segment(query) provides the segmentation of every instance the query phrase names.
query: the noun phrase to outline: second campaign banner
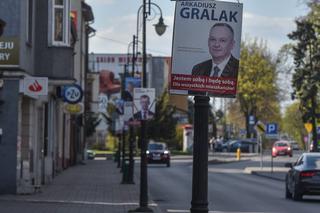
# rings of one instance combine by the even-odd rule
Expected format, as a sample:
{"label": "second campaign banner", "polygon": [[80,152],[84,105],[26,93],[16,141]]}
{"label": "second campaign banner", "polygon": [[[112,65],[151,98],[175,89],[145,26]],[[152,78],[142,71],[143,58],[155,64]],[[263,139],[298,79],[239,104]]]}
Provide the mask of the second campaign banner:
{"label": "second campaign banner", "polygon": [[242,21],[242,15],[243,5],[240,3],[202,0],[204,1],[177,1],[176,6],[174,28],[172,56],[172,72],[170,76],[170,94],[196,95],[207,95],[217,97],[235,97],[237,88],[237,79],[239,67]]}

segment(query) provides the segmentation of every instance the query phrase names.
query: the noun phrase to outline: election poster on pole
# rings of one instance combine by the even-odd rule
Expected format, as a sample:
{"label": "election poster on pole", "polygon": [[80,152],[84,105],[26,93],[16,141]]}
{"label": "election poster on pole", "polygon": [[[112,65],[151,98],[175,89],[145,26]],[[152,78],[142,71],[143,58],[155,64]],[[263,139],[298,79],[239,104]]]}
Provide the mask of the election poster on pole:
{"label": "election poster on pole", "polygon": [[172,68],[171,75],[169,75],[170,89],[170,94],[193,95],[200,95],[218,97],[228,97],[233,98],[236,96],[239,65],[242,22],[242,15],[243,5],[240,3],[202,0],[204,1],[177,1],[175,13],[173,42],[172,55]]}
{"label": "election poster on pole", "polygon": [[133,111],[133,119],[136,120],[152,120],[155,114],[155,101],[156,103],[155,96],[155,88],[134,88],[134,92]]}

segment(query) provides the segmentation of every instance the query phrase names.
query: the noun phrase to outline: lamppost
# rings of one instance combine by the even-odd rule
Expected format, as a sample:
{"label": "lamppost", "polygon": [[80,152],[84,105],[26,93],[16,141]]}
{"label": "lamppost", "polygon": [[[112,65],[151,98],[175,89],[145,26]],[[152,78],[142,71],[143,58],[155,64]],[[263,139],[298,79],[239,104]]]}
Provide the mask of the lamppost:
{"label": "lamppost", "polygon": [[[131,124],[129,124],[129,164],[127,182],[129,184],[134,184],[134,158],[133,154],[135,138],[133,125]],[[136,41],[136,37],[137,36],[133,35],[133,41],[129,43],[128,47],[127,56],[127,66],[128,68],[130,63],[129,56],[129,49],[132,44],[132,55],[131,59],[132,71],[131,76],[134,77],[135,69],[135,61],[138,54],[138,50],[136,50],[136,45],[135,43],[140,41]],[[132,102],[134,100],[128,100]],[[123,84],[124,86],[124,81]]]}
{"label": "lamppost", "polygon": [[[145,120],[141,120],[141,129],[140,136],[141,148],[141,152],[140,159],[141,157],[140,172],[140,195],[139,206],[136,210],[131,210],[128,212],[154,212],[148,206],[148,190],[147,167],[147,158],[146,154],[148,142],[146,139],[147,121]],[[160,37],[164,33],[166,29],[166,25],[163,23],[162,12],[161,8],[156,4],[151,2],[151,0],[143,0],[143,4],[139,7],[137,17],[137,42],[138,40],[138,32],[139,14],[141,9],[143,9],[142,14],[143,19],[142,24],[143,24],[142,31],[142,73],[143,77],[142,84],[142,88],[147,88],[146,67],[147,58],[146,55],[146,22],[147,18],[151,13],[151,5],[159,9],[160,13],[160,17],[158,23],[154,25],[157,33]],[[148,10],[146,9],[148,5]]]}

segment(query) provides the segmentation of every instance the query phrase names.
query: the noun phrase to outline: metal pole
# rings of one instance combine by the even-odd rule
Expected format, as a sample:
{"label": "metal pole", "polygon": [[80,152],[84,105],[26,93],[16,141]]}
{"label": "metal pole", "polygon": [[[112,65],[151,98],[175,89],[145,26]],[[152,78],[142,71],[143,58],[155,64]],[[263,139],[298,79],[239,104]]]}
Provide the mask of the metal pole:
{"label": "metal pole", "polygon": [[274,157],[272,155],[272,150],[271,153],[271,173],[273,173],[273,159]]}
{"label": "metal pole", "polygon": [[117,158],[117,168],[120,168],[121,166],[121,150],[120,152],[121,148],[120,135],[118,135],[118,143]]}
{"label": "metal pole", "polygon": [[[128,183],[130,184],[134,184],[134,159],[133,155],[134,143],[134,130],[132,125],[129,125],[129,161],[128,178]],[[135,63],[135,43],[136,36],[134,34],[133,37],[133,43],[132,64],[132,77],[134,77]]]}
{"label": "metal pole", "polygon": [[121,136],[122,142],[122,152],[121,150],[122,155],[120,156],[122,156],[121,165],[121,171],[123,172],[125,168],[124,169],[125,165],[125,133],[124,128],[122,128],[122,132]]}
{"label": "metal pole", "polygon": [[[145,120],[141,120],[141,152],[140,177],[140,194],[139,207],[135,210],[131,211],[131,210],[128,212],[153,212],[153,210],[148,207],[148,183],[147,162],[147,158],[146,154],[147,146],[148,143],[146,139],[147,121]],[[146,0],[143,0],[143,14],[142,47],[142,68],[143,76],[142,87],[145,88],[147,87],[146,70],[146,59],[147,61],[146,54],[146,20],[147,16],[146,9]]]}
{"label": "metal pole", "polygon": [[135,50],[136,42],[135,44],[136,40],[136,36],[134,35],[133,34],[133,39],[132,52],[133,50],[132,57],[132,77],[134,77],[135,69],[135,63],[136,57]]}
{"label": "metal pole", "polygon": [[195,96],[195,102],[194,109],[195,107],[194,120],[194,134],[193,157],[193,167],[192,190],[192,196],[191,207],[190,209],[191,213],[208,213],[208,128],[209,106],[209,97],[203,96]]}
{"label": "metal pole", "polygon": [[259,134],[260,148],[260,168],[263,169],[263,152],[262,141],[262,137],[260,133]]}
{"label": "metal pole", "polygon": [[134,160],[133,156],[134,142],[134,138],[133,127],[131,124],[129,127],[129,164],[128,179],[128,183],[130,184],[134,184]]}

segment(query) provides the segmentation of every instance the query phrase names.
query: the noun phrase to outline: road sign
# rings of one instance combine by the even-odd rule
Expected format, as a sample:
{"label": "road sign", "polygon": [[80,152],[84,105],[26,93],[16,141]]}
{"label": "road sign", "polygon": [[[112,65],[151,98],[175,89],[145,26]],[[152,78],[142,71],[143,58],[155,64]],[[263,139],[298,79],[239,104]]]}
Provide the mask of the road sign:
{"label": "road sign", "polygon": [[64,101],[69,103],[74,104],[80,102],[83,96],[83,91],[81,87],[81,86],[74,84],[75,85],[65,86],[63,92],[63,97]]}
{"label": "road sign", "polygon": [[250,125],[254,125],[255,123],[255,117],[252,115],[250,115],[249,118],[249,123]]}
{"label": "road sign", "polygon": [[258,120],[255,126],[255,128],[261,135],[261,133],[265,133],[266,129],[265,124],[263,122],[259,121]]}
{"label": "road sign", "polygon": [[277,123],[268,123],[267,125],[266,134],[271,134],[271,135],[279,133],[278,132],[278,127]]}
{"label": "road sign", "polygon": [[304,125],[308,133],[310,133],[312,130],[312,124],[310,123],[305,123]]}
{"label": "road sign", "polygon": [[266,126],[266,137],[271,138],[277,138],[278,136],[278,124],[276,123],[268,123]]}

